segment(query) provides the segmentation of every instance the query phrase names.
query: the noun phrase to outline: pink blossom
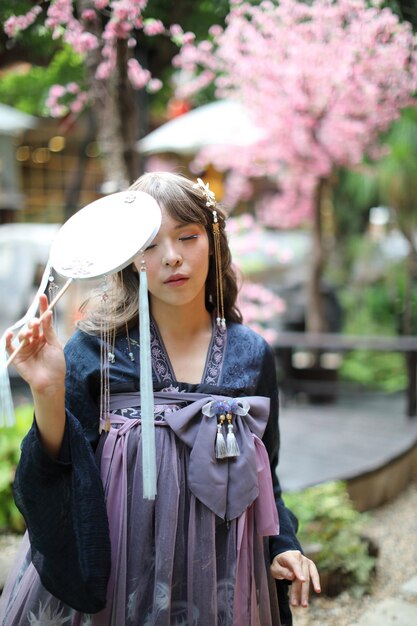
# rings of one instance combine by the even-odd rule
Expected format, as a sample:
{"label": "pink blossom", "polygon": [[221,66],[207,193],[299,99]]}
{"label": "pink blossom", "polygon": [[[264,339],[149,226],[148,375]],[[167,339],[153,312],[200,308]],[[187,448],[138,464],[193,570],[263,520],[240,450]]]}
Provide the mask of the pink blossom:
{"label": "pink blossom", "polygon": [[65,94],[66,90],[62,85],[55,84],[50,88],[49,92],[49,96],[55,98],[59,98],[63,96]]}
{"label": "pink blossom", "polygon": [[52,117],[57,117],[55,118],[63,117],[68,111],[67,107],[63,105],[59,105],[57,104],[52,106],[51,106],[49,110]]}
{"label": "pink blossom", "polygon": [[112,73],[114,66],[113,64],[107,61],[103,61],[97,66],[95,77],[99,80],[106,80]]}
{"label": "pink blossom", "polygon": [[95,20],[96,16],[96,14],[94,10],[92,9],[84,9],[81,14],[81,18],[86,21],[91,21]]}
{"label": "pink blossom", "polygon": [[24,30],[34,23],[37,17],[41,12],[42,10],[40,6],[37,5],[25,14],[18,16],[12,16],[6,20],[4,26],[4,30],[8,37],[14,37],[19,31]]}
{"label": "pink blossom", "polygon": [[161,20],[152,19],[148,19],[144,21],[143,27],[144,33],[148,36],[153,36],[161,34],[165,32],[165,28]]}
{"label": "pink blossom", "polygon": [[171,36],[175,37],[182,36],[183,34],[183,30],[181,26],[177,24],[174,24],[170,26],[170,32]]}
{"label": "pink blossom", "polygon": [[190,43],[194,42],[195,38],[195,34],[192,32],[188,31],[184,33],[184,34],[182,37],[182,42],[183,44]]}
{"label": "pink blossom", "polygon": [[80,90],[80,88],[78,84],[74,82],[73,82],[66,84],[66,90],[68,93],[75,94],[79,92]]}
{"label": "pink blossom", "polygon": [[209,41],[184,44],[174,64],[182,69],[187,79],[179,83],[177,96],[188,98],[214,82],[219,97],[239,100],[245,107],[257,127],[264,131],[264,138],[248,147],[216,146],[206,148],[197,155],[192,167],[201,170],[211,162],[221,171],[230,172],[226,179],[226,196],[232,203],[239,202],[244,179],[265,178],[276,191],[257,201],[257,213],[267,224],[284,228],[302,224],[310,220],[314,210],[314,194],[319,180],[328,177],[340,166],[351,167],[361,162],[366,155],[374,159],[381,154],[380,138],[407,105],[416,106],[417,76],[417,44],[409,24],[398,19],[389,8],[381,9],[379,0],[316,0],[309,4],[296,0],[264,1],[257,5],[234,0],[224,30],[211,28]]}
{"label": "pink blossom", "polygon": [[146,86],[148,92],[151,93],[155,93],[161,89],[163,85],[162,81],[156,78],[151,78],[148,82]]}
{"label": "pink blossom", "polygon": [[65,31],[64,36],[64,40],[73,47],[74,51],[80,54],[84,54],[90,50],[93,50],[97,48],[99,44],[98,40],[96,36],[88,32],[82,32],[78,29],[69,30],[69,29]]}
{"label": "pink blossom", "polygon": [[223,32],[223,28],[219,25],[212,25],[209,29],[209,35],[214,38],[219,37]]}
{"label": "pink blossom", "polygon": [[84,109],[87,102],[88,101],[88,97],[87,93],[83,92],[83,93],[78,94],[76,98],[70,103],[69,107],[70,109],[73,114],[78,114]]}
{"label": "pink blossom", "polygon": [[66,25],[71,23],[74,18],[72,0],[54,0],[56,1],[50,4],[47,10],[47,19],[45,23],[46,27],[52,30],[62,25]]}
{"label": "pink blossom", "polygon": [[135,20],[139,18],[141,15],[142,10],[146,7],[147,2],[138,0],[134,1],[130,0],[115,0],[111,3],[112,13],[112,19],[120,22],[124,21],[128,21],[134,24]]}
{"label": "pink blossom", "polygon": [[129,79],[132,84],[136,89],[140,89],[146,86],[149,81],[151,77],[149,70],[144,70],[137,60],[132,58],[128,62],[128,75]]}
{"label": "pink blossom", "polygon": [[57,85],[53,85],[50,89],[45,102],[45,105],[49,112],[53,117],[61,117],[67,114],[69,110],[73,113],[80,113],[84,108],[88,99],[87,93],[81,92],[79,86],[73,82],[66,85],[67,86]]}
{"label": "pink blossom", "polygon": [[285,305],[284,301],[269,289],[259,284],[247,281],[245,281],[241,286],[238,297],[238,306],[243,314],[244,323],[260,334],[268,341],[272,342],[276,339],[277,333],[274,327],[277,325],[277,321],[285,310]]}
{"label": "pink blossom", "polygon": [[130,38],[131,32],[134,26],[128,21],[122,21],[110,20],[107,24],[103,33],[103,40],[110,42],[114,41],[118,39],[126,39]]}
{"label": "pink blossom", "polygon": [[[91,51],[97,49],[100,60],[95,73],[95,80],[105,81],[110,79],[115,72],[117,40],[127,40],[129,48],[137,47],[137,30],[143,29],[146,36],[162,34],[172,37],[179,46],[182,42],[182,38],[190,44],[195,40],[192,32],[184,33],[180,25],[174,24],[168,32],[160,20],[149,18],[143,22],[143,12],[149,0],[93,0],[90,7],[81,11],[80,18],[76,10],[77,3],[72,0],[54,0],[48,3],[40,2],[24,15],[10,17],[6,22],[4,27],[7,34],[11,37],[31,25],[42,11],[43,5],[45,10],[45,27],[51,31],[52,38],[56,40],[61,39],[82,57],[86,58]],[[46,105],[54,115],[64,115],[70,110],[74,113],[80,112],[87,100],[87,96],[76,83],[71,83],[66,86],[53,86],[46,97]],[[149,71],[141,67],[135,59],[130,59],[127,68],[129,79],[134,88],[139,89],[146,87],[149,92],[155,92],[162,88],[160,78],[152,77]],[[100,39],[88,30],[89,22],[96,19],[98,11],[103,12],[106,18],[104,30]],[[202,80],[212,80],[207,73]]]}

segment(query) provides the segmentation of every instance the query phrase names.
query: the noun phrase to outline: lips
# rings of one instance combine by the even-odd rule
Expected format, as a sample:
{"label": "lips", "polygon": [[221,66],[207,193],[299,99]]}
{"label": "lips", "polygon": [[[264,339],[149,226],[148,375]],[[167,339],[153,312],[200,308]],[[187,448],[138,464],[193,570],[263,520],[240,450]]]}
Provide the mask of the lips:
{"label": "lips", "polygon": [[180,286],[186,283],[189,279],[187,276],[180,274],[175,274],[171,276],[165,281],[164,280],[164,284],[171,286]]}

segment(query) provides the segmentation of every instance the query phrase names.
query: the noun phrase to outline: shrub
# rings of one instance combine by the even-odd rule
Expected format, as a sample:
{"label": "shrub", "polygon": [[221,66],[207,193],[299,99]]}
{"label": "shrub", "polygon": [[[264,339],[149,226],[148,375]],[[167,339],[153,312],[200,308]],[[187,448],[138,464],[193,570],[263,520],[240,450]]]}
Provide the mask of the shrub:
{"label": "shrub", "polygon": [[[367,516],[355,510],[343,482],[330,482],[285,495],[286,504],[295,514],[300,521],[299,540],[308,554],[311,549],[311,554],[323,578],[327,577],[329,584],[328,595],[335,595],[345,588],[349,588],[359,595],[369,591],[372,575],[375,568],[375,557],[369,555],[369,542],[363,537],[363,529]],[[332,582],[333,577],[337,582],[337,590]],[[326,584],[322,589],[326,594]]]}
{"label": "shrub", "polygon": [[33,407],[30,405],[25,405],[16,409],[16,422],[13,427],[2,429],[0,440],[0,533],[13,532],[23,532],[25,529],[25,523],[13,500],[12,487],[16,468],[20,455],[20,445],[23,438],[29,429],[33,419]]}
{"label": "shrub", "polygon": [[[401,313],[399,302],[400,298],[394,293],[387,282],[382,281],[372,285],[363,286],[359,289],[347,289],[342,295],[343,306],[345,313],[345,326],[343,330],[346,334],[358,335],[391,336],[398,336]],[[403,354],[394,352],[384,352],[368,350],[354,350],[345,354],[339,373],[342,379],[360,384],[371,389],[379,389],[386,392],[396,392],[404,390],[407,386],[406,362]],[[400,280],[396,280],[395,284],[397,289]]]}

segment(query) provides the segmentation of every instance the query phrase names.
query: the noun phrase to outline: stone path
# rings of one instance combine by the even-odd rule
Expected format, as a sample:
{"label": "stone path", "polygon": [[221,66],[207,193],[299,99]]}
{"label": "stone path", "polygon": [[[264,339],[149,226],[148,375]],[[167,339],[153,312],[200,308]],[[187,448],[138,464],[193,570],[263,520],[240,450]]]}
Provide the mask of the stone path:
{"label": "stone path", "polygon": [[358,621],[352,622],[351,626],[417,626],[417,574],[399,588],[398,594],[393,597],[388,597],[366,611]]}

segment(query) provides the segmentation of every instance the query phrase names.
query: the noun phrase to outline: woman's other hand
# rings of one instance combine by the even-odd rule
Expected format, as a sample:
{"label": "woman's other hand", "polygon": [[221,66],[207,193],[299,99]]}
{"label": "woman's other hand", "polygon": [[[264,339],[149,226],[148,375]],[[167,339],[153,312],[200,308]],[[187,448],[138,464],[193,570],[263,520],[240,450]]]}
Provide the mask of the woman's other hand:
{"label": "woman's other hand", "polygon": [[293,606],[300,606],[307,607],[309,602],[310,586],[311,583],[316,593],[320,593],[320,579],[317,568],[313,561],[309,559],[297,550],[290,550],[277,555],[273,560],[271,567],[271,574],[275,579],[292,581],[290,592],[290,604]]}

